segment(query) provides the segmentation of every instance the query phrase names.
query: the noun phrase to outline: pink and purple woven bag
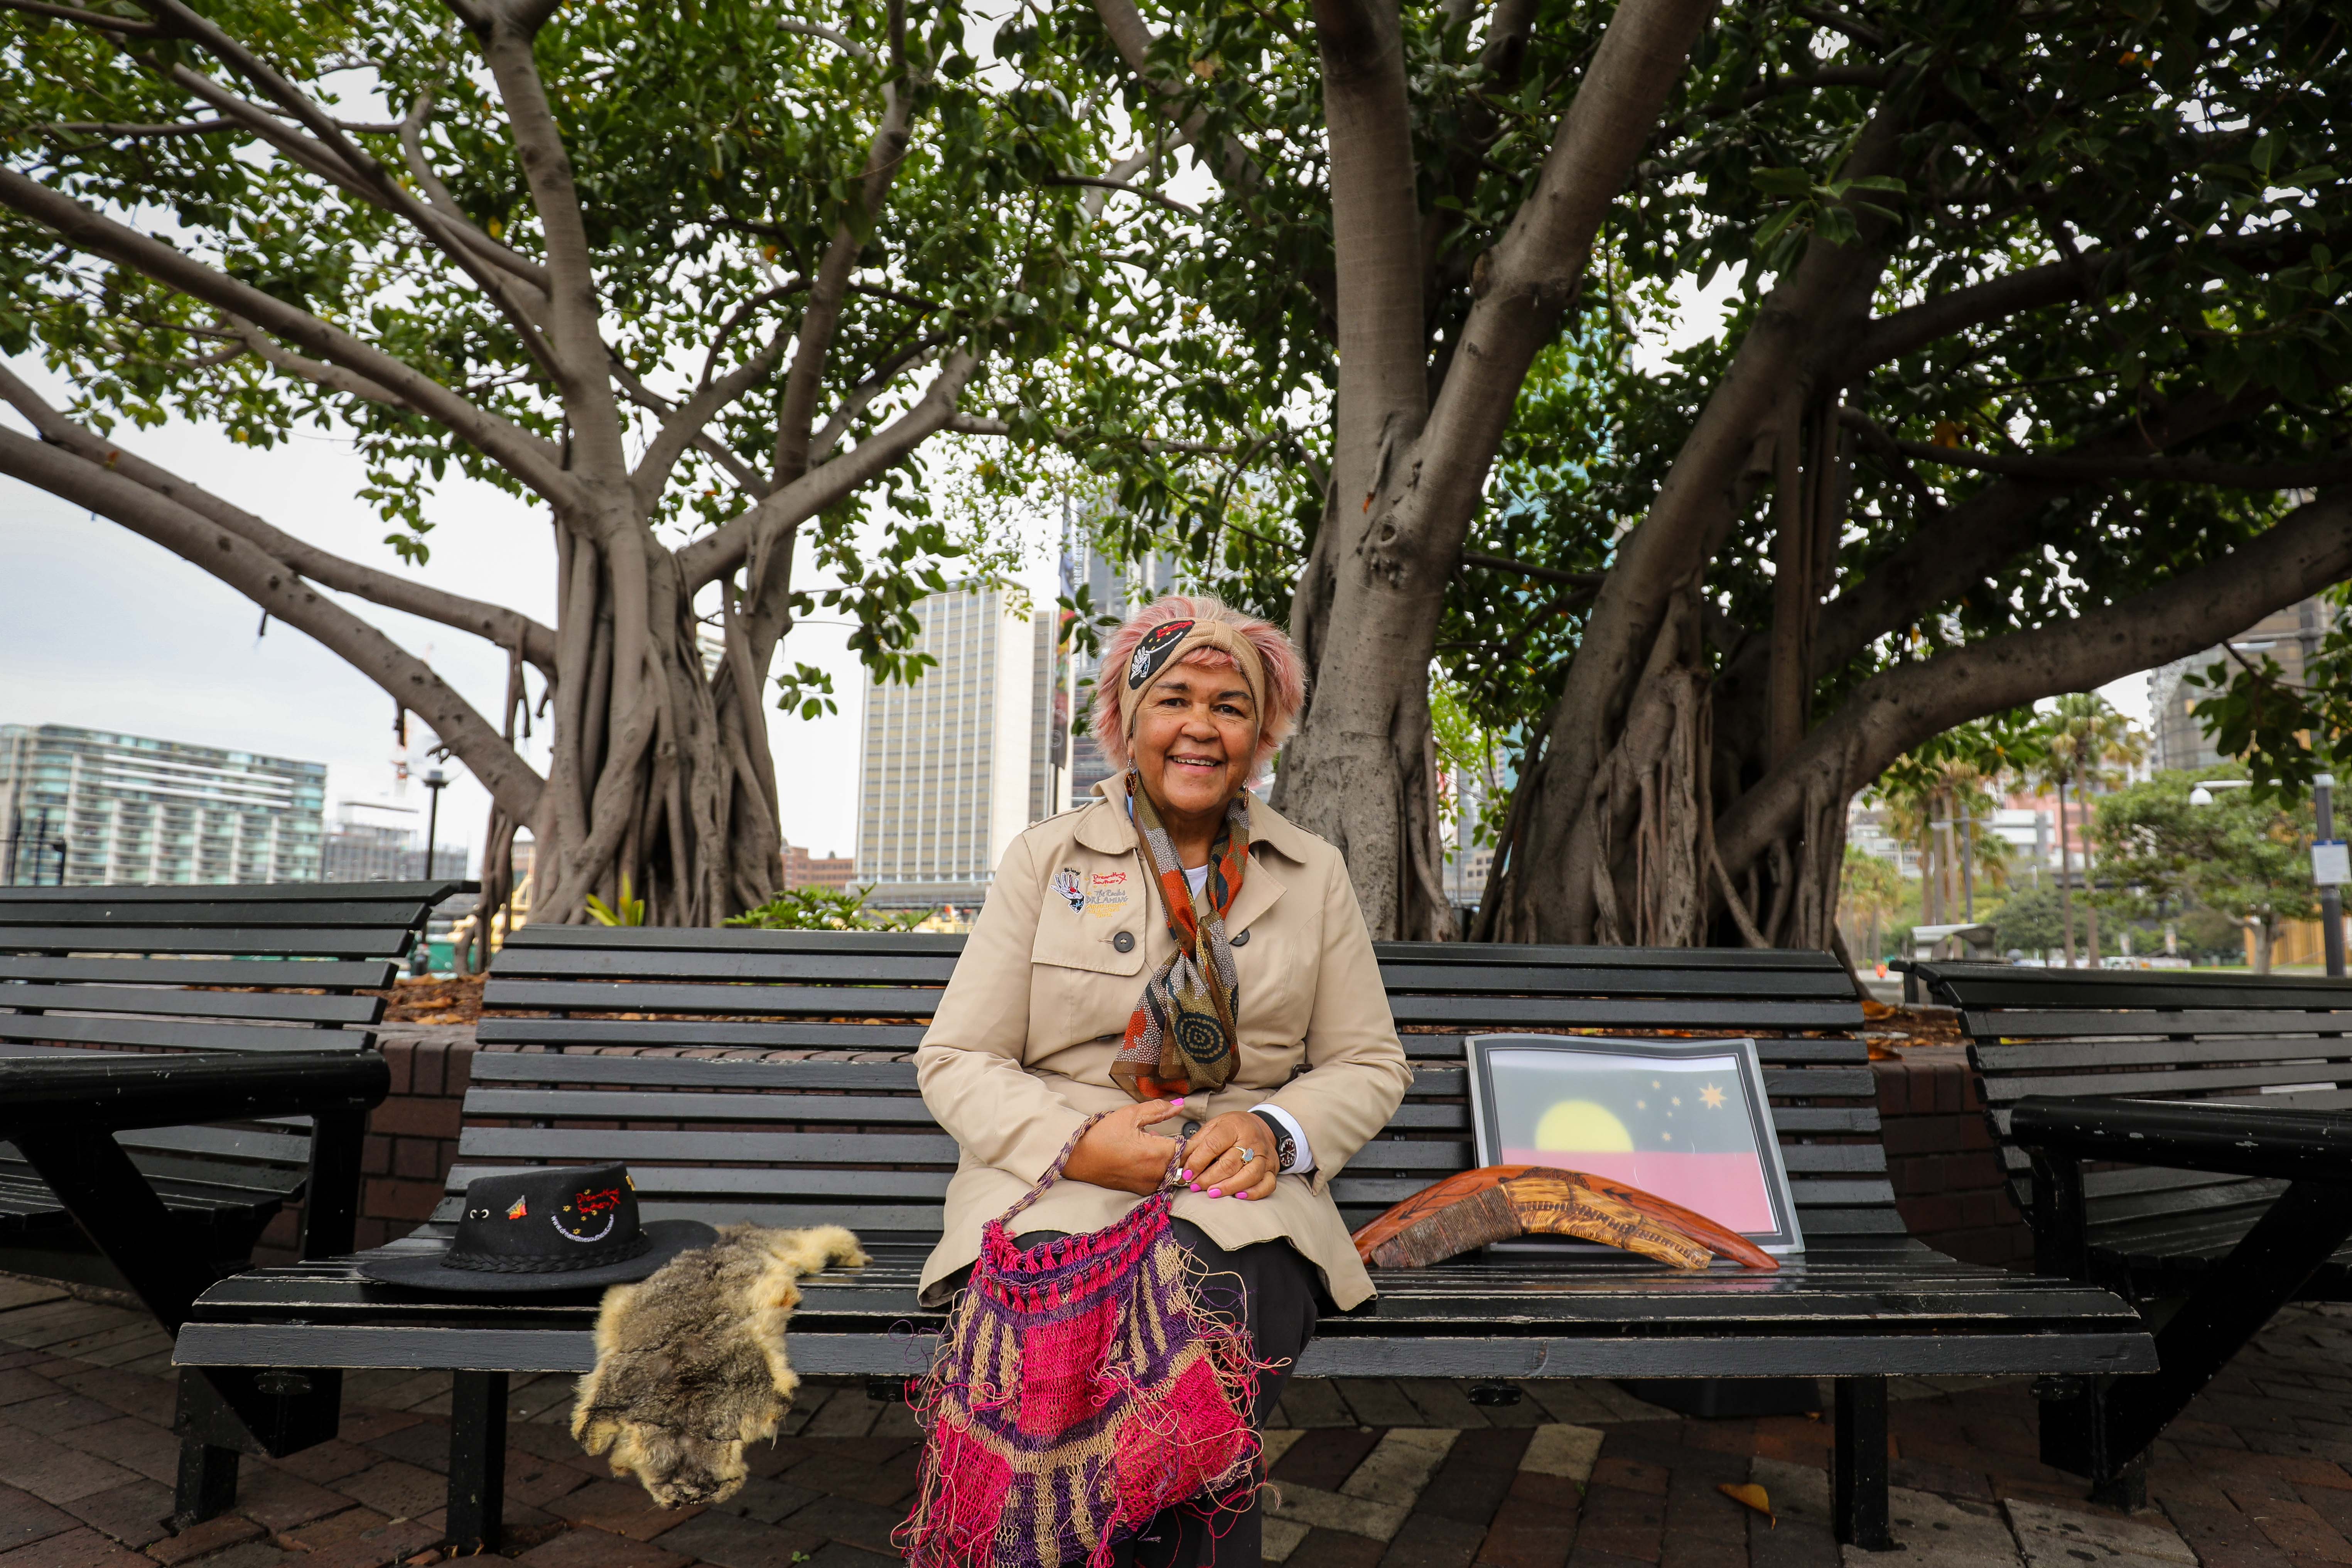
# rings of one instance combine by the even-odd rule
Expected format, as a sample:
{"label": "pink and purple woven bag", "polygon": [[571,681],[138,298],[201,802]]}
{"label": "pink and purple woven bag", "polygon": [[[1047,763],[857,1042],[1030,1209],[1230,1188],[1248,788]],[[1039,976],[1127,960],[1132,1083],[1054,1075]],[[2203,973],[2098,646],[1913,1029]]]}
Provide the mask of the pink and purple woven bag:
{"label": "pink and purple woven bag", "polygon": [[1228,1321],[1204,1305],[1195,1263],[1171,1230],[1171,1191],[1165,1184],[1106,1229],[1018,1248],[1009,1225],[1057,1179],[1089,1120],[1032,1190],[983,1230],[981,1252],[915,1405],[926,1436],[915,1509],[896,1537],[913,1568],[1099,1568],[1162,1509],[1196,1500],[1205,1509],[1245,1505],[1260,1452],[1251,1416],[1259,1371],[1240,1312]]}

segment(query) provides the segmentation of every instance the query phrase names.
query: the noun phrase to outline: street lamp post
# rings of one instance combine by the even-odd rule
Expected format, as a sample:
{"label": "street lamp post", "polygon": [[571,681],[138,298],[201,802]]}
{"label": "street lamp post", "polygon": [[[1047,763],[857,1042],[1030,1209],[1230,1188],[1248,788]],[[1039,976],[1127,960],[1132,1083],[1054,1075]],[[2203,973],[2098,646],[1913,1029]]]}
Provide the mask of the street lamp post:
{"label": "street lamp post", "polygon": [[[2341,978],[2346,973],[2346,955],[2343,925],[2343,906],[2340,884],[2329,880],[2321,885],[2323,940],[2326,974]],[[2315,779],[2315,837],[2324,844],[2335,840],[2332,806],[2333,774],[2321,773]]]}
{"label": "street lamp post", "polygon": [[449,782],[442,769],[436,767],[426,771],[422,781],[430,793],[425,867],[425,877],[428,881],[434,877],[437,834],[437,810],[439,795]]}

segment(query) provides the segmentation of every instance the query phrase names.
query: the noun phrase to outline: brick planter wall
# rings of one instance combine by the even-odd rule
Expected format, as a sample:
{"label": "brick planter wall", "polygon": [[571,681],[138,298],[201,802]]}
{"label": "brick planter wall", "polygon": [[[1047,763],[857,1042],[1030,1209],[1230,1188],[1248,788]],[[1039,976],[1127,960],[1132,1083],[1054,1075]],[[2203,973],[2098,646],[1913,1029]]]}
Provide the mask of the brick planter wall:
{"label": "brick planter wall", "polygon": [[1962,1047],[1911,1047],[1896,1060],[1874,1062],[1891,1180],[1900,1213],[1912,1233],[1939,1250],[1963,1260],[2009,1268],[2029,1268],[2032,1254],[2032,1236],[2011,1196]]}
{"label": "brick planter wall", "polygon": [[[362,1159],[362,1191],[355,1242],[363,1249],[401,1238],[431,1215],[457,1152],[462,1103],[475,1047],[473,1026],[392,1024],[379,1030],[379,1043],[392,1072],[388,1099],[371,1112]],[[280,1213],[268,1227],[255,1253],[258,1265],[293,1261],[299,1232],[299,1205]]]}
{"label": "brick planter wall", "polygon": [[[2007,1189],[1962,1048],[1955,1047],[1911,1047],[1896,1060],[1874,1063],[1892,1182],[1900,1212],[1915,1236],[1963,1260],[2016,1268],[2031,1265],[2032,1238]],[[461,1105],[476,1047],[470,1026],[389,1026],[381,1039],[393,1073],[392,1094],[371,1116],[358,1242],[364,1248],[399,1238],[429,1217],[457,1152]],[[260,1261],[290,1261],[298,1221],[290,1213],[280,1216],[267,1235]]]}

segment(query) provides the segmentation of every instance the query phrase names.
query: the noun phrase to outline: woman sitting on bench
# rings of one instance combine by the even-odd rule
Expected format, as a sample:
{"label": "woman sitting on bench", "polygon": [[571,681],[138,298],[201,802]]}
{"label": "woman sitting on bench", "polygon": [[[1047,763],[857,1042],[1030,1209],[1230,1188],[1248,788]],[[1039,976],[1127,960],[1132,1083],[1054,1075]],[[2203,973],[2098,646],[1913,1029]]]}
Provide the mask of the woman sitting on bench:
{"label": "woman sitting on bench", "polygon": [[[982,1254],[983,1228],[1067,1162],[1012,1226],[1019,1248],[1104,1229],[1173,1180],[1172,1235],[1192,1256],[1202,1301],[1247,1327],[1249,1352],[1263,1365],[1247,1419],[1262,1424],[1327,1300],[1345,1310],[1374,1294],[1326,1187],[1333,1173],[1386,1123],[1412,1082],[1364,921],[1339,852],[1244,792],[1292,728],[1305,698],[1298,656],[1281,629],[1207,598],[1168,595],[1141,611],[1110,637],[1097,679],[1092,725],[1105,755],[1126,771],[1097,786],[1095,800],[1034,826],[1012,843],[916,1060],[924,1101],[962,1152],[946,1202],[944,1237],[921,1276],[926,1303],[947,1302]],[[1260,1563],[1260,1512],[1248,1483],[1160,1512],[1118,1548],[1117,1562],[1152,1567]]]}

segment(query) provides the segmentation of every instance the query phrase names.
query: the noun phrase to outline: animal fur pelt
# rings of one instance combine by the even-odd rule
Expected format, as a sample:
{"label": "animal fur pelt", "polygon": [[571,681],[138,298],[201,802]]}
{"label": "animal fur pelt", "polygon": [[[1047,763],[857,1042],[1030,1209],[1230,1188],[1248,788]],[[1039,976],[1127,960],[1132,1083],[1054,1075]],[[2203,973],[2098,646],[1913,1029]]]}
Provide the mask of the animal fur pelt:
{"label": "animal fur pelt", "polygon": [[853,1233],[835,1226],[790,1230],[740,1225],[720,1228],[715,1245],[678,1255],[643,1282],[613,1287],[604,1297],[595,1333],[597,1366],[581,1385],[571,1431],[590,1454],[607,1454],[615,1475],[635,1475],[657,1505],[667,1508],[724,1500],[745,1480],[744,1444],[774,1437],[798,1385],[786,1354],[785,1325],[801,1299],[795,1280],[834,1265],[861,1266],[869,1261]]}

